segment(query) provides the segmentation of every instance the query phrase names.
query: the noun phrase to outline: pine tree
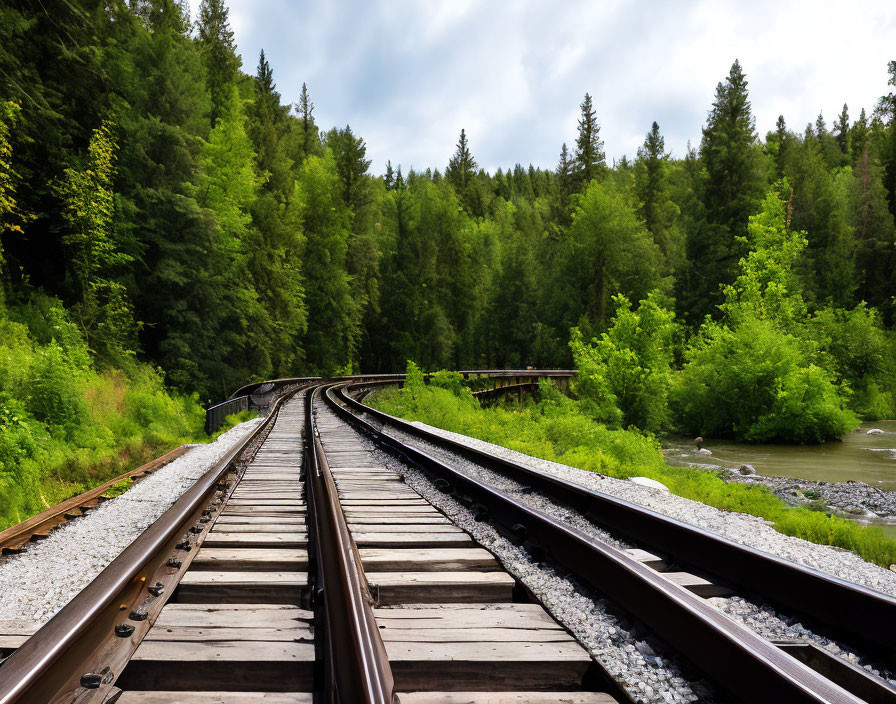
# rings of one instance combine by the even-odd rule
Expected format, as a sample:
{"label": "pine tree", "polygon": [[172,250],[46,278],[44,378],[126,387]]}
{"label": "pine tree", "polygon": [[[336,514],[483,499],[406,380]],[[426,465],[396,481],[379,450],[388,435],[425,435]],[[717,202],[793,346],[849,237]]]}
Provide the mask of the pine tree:
{"label": "pine tree", "polygon": [[862,159],[868,144],[869,134],[869,129],[866,112],[862,107],[859,119],[854,123],[850,131],[850,140],[852,147],[852,153],[854,161],[858,161]]}
{"label": "pine tree", "polygon": [[283,152],[282,138],[285,131],[288,109],[280,104],[281,97],[273,79],[273,72],[266,58],[263,50],[261,50],[254,86],[254,98],[251,109],[252,118],[250,129],[254,144],[258,170],[267,189],[278,193],[282,201],[289,196],[292,187],[291,162]]}
{"label": "pine tree", "polygon": [[[880,99],[878,106],[878,113],[887,123],[882,146],[882,162],[884,169],[884,186],[887,191],[890,211],[896,218],[896,93],[892,92]],[[896,87],[896,61],[890,61],[888,65],[889,78],[888,85]]]}
{"label": "pine tree", "polygon": [[664,261],[669,269],[675,269],[679,263],[680,254],[675,230],[675,222],[680,214],[680,210],[672,201],[668,192],[667,175],[667,163],[669,156],[665,151],[664,140],[657,122],[653,122],[651,129],[647,134],[643,146],[639,148],[635,179],[635,188],[640,204],[640,214],[648,231],[662,252]]}
{"label": "pine tree", "polygon": [[896,261],[896,226],[887,206],[887,193],[882,181],[881,166],[867,148],[859,158],[855,170],[854,198],[853,212],[855,216],[856,265],[859,282],[858,296],[871,305],[880,308],[889,324],[893,319],[893,297],[896,292],[896,281],[892,274]]}
{"label": "pine tree", "polygon": [[451,158],[445,173],[445,177],[454,188],[459,197],[463,197],[475,177],[477,164],[470,151],[465,132],[462,128],[455,152]]}
{"label": "pine tree", "polygon": [[590,94],[586,93],[581,108],[581,116],[578,123],[578,132],[574,162],[574,173],[575,183],[578,191],[582,192],[593,179],[597,177],[601,170],[606,165],[603,141],[600,138],[600,127],[598,123]]}
{"label": "pine tree", "polygon": [[820,139],[828,134],[826,124],[821,111],[816,119],[815,126],[815,133],[816,137]]}
{"label": "pine tree", "polygon": [[748,84],[739,62],[735,61],[726,80],[717,85],[714,104],[702,133],[701,156],[706,175],[703,195],[707,223],[697,230],[688,232],[688,236],[696,241],[687,246],[692,259],[694,307],[698,320],[706,313],[715,312],[715,305],[721,301],[719,285],[732,282],[743,249],[737,238],[745,236],[749,216],[756,210],[762,198],[763,186],[756,147],[755,120],[751,110],[747,88]]}
{"label": "pine tree", "polygon": [[299,102],[296,106],[296,110],[301,124],[301,155],[303,159],[309,155],[318,153],[319,139],[317,133],[317,129],[313,117],[314,105],[310,98],[307,84],[303,82]]}
{"label": "pine tree", "polygon": [[395,173],[391,164],[391,160],[387,160],[386,171],[383,177],[383,180],[387,190],[392,190],[395,184]]}
{"label": "pine tree", "polygon": [[199,38],[207,73],[207,82],[211,96],[211,127],[215,126],[218,119],[222,113],[229,98],[228,86],[237,80],[240,61],[236,54],[236,48],[233,32],[229,24],[229,12],[224,0],[202,0],[199,10],[198,29]]}
{"label": "pine tree", "polygon": [[850,155],[850,136],[848,106],[844,103],[842,110],[835,124],[835,137],[843,155],[847,157]]}

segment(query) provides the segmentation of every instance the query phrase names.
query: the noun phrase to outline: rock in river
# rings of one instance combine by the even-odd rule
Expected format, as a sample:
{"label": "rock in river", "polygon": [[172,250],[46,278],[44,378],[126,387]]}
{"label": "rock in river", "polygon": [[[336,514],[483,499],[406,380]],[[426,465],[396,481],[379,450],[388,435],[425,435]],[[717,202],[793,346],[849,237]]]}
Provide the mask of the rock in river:
{"label": "rock in river", "polygon": [[877,428],[871,428],[866,431],[866,435],[875,435],[884,434],[884,430]]}

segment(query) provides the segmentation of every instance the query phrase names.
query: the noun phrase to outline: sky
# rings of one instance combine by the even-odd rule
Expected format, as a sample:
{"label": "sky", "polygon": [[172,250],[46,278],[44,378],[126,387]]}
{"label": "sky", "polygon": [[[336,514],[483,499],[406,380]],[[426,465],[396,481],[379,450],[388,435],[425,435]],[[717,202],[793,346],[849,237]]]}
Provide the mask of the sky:
{"label": "sky", "polygon": [[[764,137],[782,113],[790,128],[800,132],[822,112],[830,126],[846,102],[854,119],[863,106],[870,112],[887,89],[887,61],[896,60],[896,0],[855,1],[677,0],[445,0],[229,0],[230,18],[245,72],[254,74],[263,48],[284,102],[296,103],[303,82],[307,82],[319,128],[348,125],[365,139],[373,173],[383,173],[387,158],[394,166],[445,169],[463,127],[478,165],[490,171],[519,164],[555,168],[562,143],[574,144],[580,104],[586,91],[592,95],[609,163],[625,154],[632,158],[655,119],[673,156],[684,156],[689,141],[697,145],[717,86],[738,58],[746,74],[758,133]],[[194,19],[200,0],[190,0]]]}

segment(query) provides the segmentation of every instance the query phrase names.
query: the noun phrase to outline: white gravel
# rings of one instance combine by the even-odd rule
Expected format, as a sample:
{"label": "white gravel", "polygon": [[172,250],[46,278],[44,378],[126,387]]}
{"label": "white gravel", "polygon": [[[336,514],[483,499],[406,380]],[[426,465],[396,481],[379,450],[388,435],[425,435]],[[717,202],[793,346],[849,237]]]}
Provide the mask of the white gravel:
{"label": "white gravel", "polygon": [[473,438],[415,422],[414,424],[438,435],[462,442],[473,448],[512,460],[538,471],[553,475],[587,488],[617,497],[702,528],[744,545],[777,555],[800,564],[896,597],[896,573],[868,562],[853,553],[828,546],[823,546],[779,533],[759,518],[745,514],[723,511],[699,502],[677,496],[670,493],[534,457]]}
{"label": "white gravel", "polygon": [[30,544],[25,552],[0,558],[0,623],[2,627],[27,628],[43,625],[115,558],[138,536],[174,503],[176,499],[229,450],[257,426],[261,419],[254,419],[228,430],[211,443],[193,446],[189,451],[133,486],[121,495],[105,502],[85,516],[62,525],[40,542]]}

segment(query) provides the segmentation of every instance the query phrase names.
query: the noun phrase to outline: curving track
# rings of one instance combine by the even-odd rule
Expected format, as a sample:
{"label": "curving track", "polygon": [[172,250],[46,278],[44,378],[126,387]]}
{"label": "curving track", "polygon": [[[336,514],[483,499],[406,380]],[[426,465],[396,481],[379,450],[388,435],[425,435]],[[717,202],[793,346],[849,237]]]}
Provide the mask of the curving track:
{"label": "curving track", "polygon": [[[311,379],[277,380],[263,392],[290,387],[255,434],[221,461],[77,597],[0,666],[0,702],[111,702],[153,704],[214,702],[294,704],[319,700],[347,702],[566,702],[594,704],[628,699],[581,647],[494,559],[383,463],[358,436],[359,431],[402,460],[424,471],[436,484],[521,545],[566,568],[642,620],[732,699],[741,701],[846,703],[896,700],[894,693],[836,671],[822,674],[719,613],[694,593],[695,586],[673,578],[460,472],[401,436],[409,434],[446,449],[445,441],[361,405],[348,393],[376,381],[395,382],[400,376],[354,378],[354,387]],[[715,581],[758,592],[848,634],[855,618],[875,618],[880,627],[862,635],[887,658],[892,647],[894,600],[744,548],[660,516],[454,444],[450,452],[516,478],[657,552],[710,573]],[[545,372],[489,371],[511,388]],[[821,619],[832,607],[840,603],[841,617]]]}

